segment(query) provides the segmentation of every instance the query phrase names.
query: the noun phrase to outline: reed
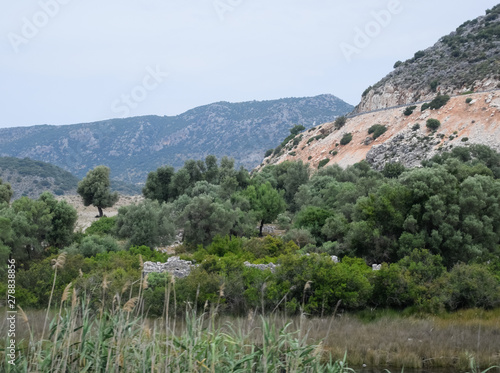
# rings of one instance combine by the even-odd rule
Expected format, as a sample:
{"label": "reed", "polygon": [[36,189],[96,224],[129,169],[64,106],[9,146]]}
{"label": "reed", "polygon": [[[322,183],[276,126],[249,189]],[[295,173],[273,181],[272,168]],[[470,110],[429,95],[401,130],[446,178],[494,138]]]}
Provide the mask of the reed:
{"label": "reed", "polygon": [[[472,310],[443,317],[403,317],[392,314],[380,314],[368,323],[357,316],[339,315],[313,319],[304,314],[290,318],[275,312],[264,316],[253,310],[244,318],[233,318],[219,315],[221,299],[224,295],[224,285],[219,290],[219,295],[214,304],[207,304],[201,314],[189,304],[184,305],[184,318],[178,318],[177,302],[170,310],[170,299],[175,300],[175,283],[171,278],[166,285],[164,315],[158,319],[149,319],[143,309],[142,289],[147,288],[147,277],[141,280],[135,296],[132,290],[134,283],[127,284],[115,295],[112,305],[108,308],[103,306],[108,283],[106,277],[101,286],[102,301],[97,305],[91,306],[84,288],[76,289],[69,284],[65,289],[57,309],[41,312],[20,310],[19,350],[15,366],[8,364],[4,355],[4,350],[0,350],[0,371],[5,372],[275,372],[352,372],[348,365],[388,368],[394,371],[411,368],[453,367],[456,372],[499,372],[500,358],[500,310],[487,311]],[[48,337],[45,332],[51,314]],[[129,297],[123,297],[129,290]]]}

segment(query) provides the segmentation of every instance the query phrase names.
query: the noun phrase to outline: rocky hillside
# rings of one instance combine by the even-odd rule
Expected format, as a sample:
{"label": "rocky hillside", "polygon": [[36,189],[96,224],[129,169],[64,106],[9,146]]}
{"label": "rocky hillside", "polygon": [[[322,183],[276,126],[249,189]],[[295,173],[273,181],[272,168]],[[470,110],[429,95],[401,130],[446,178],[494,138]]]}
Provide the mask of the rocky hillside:
{"label": "rocky hillside", "polygon": [[56,195],[75,194],[78,180],[74,175],[58,167],[44,162],[36,161],[29,159],[21,159],[10,157],[0,157],[0,179],[10,184],[14,192],[13,199],[19,198],[22,196],[27,196],[31,198],[37,198],[44,191],[49,191]]}
{"label": "rocky hillside", "polygon": [[[76,194],[77,185],[79,180],[77,177],[61,168],[45,162],[37,161],[27,158],[20,159],[13,157],[0,157],[0,179],[10,184],[14,192],[13,199],[14,200],[24,196],[35,199],[44,191],[48,191],[57,196]],[[111,180],[111,190],[116,191],[124,195],[134,195],[141,194],[141,188],[135,185],[130,184],[117,180]]]}
{"label": "rocky hillside", "polygon": [[[289,160],[301,160],[316,168],[336,163],[344,167],[365,159],[379,170],[388,162],[400,162],[407,166],[415,166],[439,152],[452,147],[474,144],[485,144],[500,152],[500,4],[481,17],[464,23],[454,32],[442,38],[432,47],[416,53],[411,60],[396,63],[394,71],[363,93],[362,101],[344,123],[326,123],[299,134],[283,148],[266,158],[260,167]],[[427,127],[428,119],[439,120],[439,125],[435,131]],[[435,105],[438,100],[445,106]]]}
{"label": "rocky hillside", "polygon": [[483,16],[463,24],[450,34],[442,38],[433,46],[425,50],[416,52],[413,58],[403,62],[396,62],[394,70],[380,81],[367,89],[363,94],[361,102],[356,108],[357,113],[433,99],[437,92],[444,94],[457,94],[469,91],[479,91],[500,88],[500,5],[497,5]]}
{"label": "rocky hillside", "polygon": [[[398,108],[364,114],[349,118],[343,127],[337,130],[334,122],[324,124],[297,135],[300,141],[291,140],[280,154],[265,158],[261,166],[271,164],[280,163],[286,160],[301,160],[315,168],[336,163],[344,167],[367,159],[375,168],[380,169],[388,162],[400,162],[407,166],[415,166],[439,152],[457,146],[467,146],[471,144],[485,144],[500,152],[500,91],[484,93],[477,93],[452,97],[448,103],[438,110],[425,109],[422,113],[420,104],[416,107],[411,115],[405,115],[406,107]],[[376,124],[386,128],[385,132],[374,140],[374,133],[369,134],[369,129]],[[441,124],[435,132],[426,126],[428,119],[437,119]],[[342,145],[351,135],[352,139],[347,144]]]}
{"label": "rocky hillside", "polygon": [[221,102],[199,107],[174,117],[148,116],[63,126],[40,126],[0,129],[0,156],[27,157],[52,163],[82,178],[90,168],[103,164],[111,168],[112,177],[130,183],[144,183],[149,172],[165,164],[181,167],[186,159],[202,159],[211,153],[220,158],[225,155],[235,158],[237,164],[250,169],[259,164],[266,150],[275,146],[283,139],[294,124],[302,124],[308,128],[352,111],[353,107],[331,94],[308,98],[291,98],[271,101],[235,103]]}

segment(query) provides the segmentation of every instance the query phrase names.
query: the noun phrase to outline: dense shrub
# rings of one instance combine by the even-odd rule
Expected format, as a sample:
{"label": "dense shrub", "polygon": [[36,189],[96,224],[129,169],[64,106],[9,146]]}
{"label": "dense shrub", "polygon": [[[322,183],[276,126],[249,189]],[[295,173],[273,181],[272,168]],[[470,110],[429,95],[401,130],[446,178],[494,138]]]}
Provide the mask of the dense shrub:
{"label": "dense shrub", "polygon": [[429,129],[434,131],[438,128],[439,128],[441,124],[439,120],[435,119],[428,119],[426,123],[426,127]]}
{"label": "dense shrub", "polygon": [[408,107],[407,107],[403,113],[406,116],[410,116],[416,108],[416,106],[410,106]]}
{"label": "dense shrub", "polygon": [[493,276],[485,267],[477,264],[468,265],[464,264],[458,264],[450,271],[447,285],[450,296],[448,302],[449,308],[453,310],[460,308],[473,308],[477,307],[492,308],[500,305],[500,285],[498,279]]}
{"label": "dense shrub", "polygon": [[112,233],[116,223],[116,217],[103,217],[93,222],[90,227],[88,227],[85,231],[86,234],[91,235],[107,235]]}
{"label": "dense shrub", "polygon": [[321,160],[318,165],[318,168],[322,168],[323,167],[327,164],[328,164],[330,160],[329,158],[324,158],[326,159]]}
{"label": "dense shrub", "polygon": [[337,117],[334,123],[336,129],[340,129],[341,128],[346,124],[347,120],[348,119],[344,116]]}
{"label": "dense shrub", "polygon": [[352,134],[350,133],[345,133],[340,141],[341,146],[342,145],[346,145],[351,142],[352,138]]}
{"label": "dense shrub", "polygon": [[442,107],[450,100],[450,96],[446,95],[438,95],[437,97],[432,100],[429,104],[429,108],[437,110],[438,109]]}
{"label": "dense shrub", "polygon": [[375,140],[387,131],[387,127],[383,125],[379,124],[374,124],[376,125],[371,126],[368,131],[368,134],[373,134],[373,139]]}

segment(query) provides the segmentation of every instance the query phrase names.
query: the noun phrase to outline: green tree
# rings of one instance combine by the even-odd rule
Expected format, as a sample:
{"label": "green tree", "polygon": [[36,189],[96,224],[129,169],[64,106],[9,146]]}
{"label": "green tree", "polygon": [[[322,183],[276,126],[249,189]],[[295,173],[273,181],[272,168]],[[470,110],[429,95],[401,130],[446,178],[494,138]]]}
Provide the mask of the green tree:
{"label": "green tree", "polygon": [[201,195],[191,199],[184,209],[178,220],[179,225],[184,226],[184,240],[188,243],[194,245],[201,244],[206,245],[210,243],[216,235],[224,236],[228,234],[235,225],[237,221],[237,211],[234,210],[229,202],[221,203],[206,195]]}
{"label": "green tree", "polygon": [[0,203],[4,202],[9,203],[10,203],[10,199],[12,198],[13,194],[13,192],[10,184],[6,183],[3,183],[2,179],[0,177]]}
{"label": "green tree", "polygon": [[45,192],[40,195],[39,200],[45,203],[49,208],[49,212],[51,215],[51,226],[46,238],[49,245],[54,246],[60,249],[71,243],[73,238],[75,225],[77,220],[77,210],[74,208],[65,201],[57,201],[50,192]]}
{"label": "green tree", "polygon": [[105,166],[98,166],[88,172],[85,178],[78,183],[77,193],[82,197],[85,206],[93,205],[93,206],[97,207],[99,213],[98,217],[103,217],[103,209],[106,208],[111,207],[118,201],[119,197],[118,193],[110,193],[110,169]]}
{"label": "green tree", "polygon": [[270,183],[266,183],[258,186],[250,186],[244,191],[244,195],[249,199],[251,207],[257,214],[260,224],[259,234],[262,236],[262,231],[264,224],[273,222],[279,214],[285,211],[286,207],[286,203],[283,198],[282,194],[272,187]]}
{"label": "green tree", "polygon": [[157,201],[146,200],[137,205],[122,206],[118,211],[114,231],[119,238],[129,239],[129,245],[139,246],[143,245],[153,248],[160,246],[164,246],[172,243],[175,236],[175,230],[173,222],[170,218],[167,207],[164,203],[162,205]]}
{"label": "green tree", "polygon": [[145,198],[156,200],[160,202],[168,202],[172,200],[171,182],[175,172],[174,168],[170,166],[165,166],[159,168],[155,171],[149,173],[144,187],[142,191]]}

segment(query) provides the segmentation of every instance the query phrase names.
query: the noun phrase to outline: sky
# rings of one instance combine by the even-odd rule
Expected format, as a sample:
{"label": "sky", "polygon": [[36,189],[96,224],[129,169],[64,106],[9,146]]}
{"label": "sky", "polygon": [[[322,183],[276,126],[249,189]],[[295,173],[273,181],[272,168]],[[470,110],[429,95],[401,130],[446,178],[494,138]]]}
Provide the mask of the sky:
{"label": "sky", "polygon": [[332,94],[353,105],[358,104],[362,92],[390,72],[396,61],[411,58],[416,51],[432,46],[438,39],[454,30],[465,21],[484,14],[486,10],[496,5],[497,1],[407,0],[163,0],[12,0],[3,2],[0,17],[0,128],[43,124],[62,125],[141,115],[176,115],[195,107],[219,101],[237,102]]}

